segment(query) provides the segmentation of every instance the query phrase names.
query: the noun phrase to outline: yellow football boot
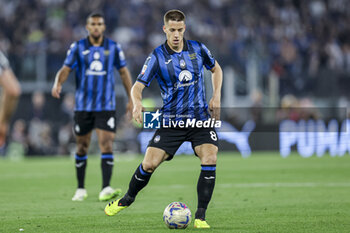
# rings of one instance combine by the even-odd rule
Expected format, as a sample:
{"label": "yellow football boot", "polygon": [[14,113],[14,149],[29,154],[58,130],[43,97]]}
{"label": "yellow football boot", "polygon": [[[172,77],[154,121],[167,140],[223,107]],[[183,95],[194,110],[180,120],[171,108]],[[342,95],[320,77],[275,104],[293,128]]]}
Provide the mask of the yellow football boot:
{"label": "yellow football boot", "polygon": [[198,228],[205,229],[211,228],[210,227],[205,220],[197,219],[195,219],[194,224],[194,228]]}
{"label": "yellow football boot", "polygon": [[113,216],[115,215],[122,210],[128,207],[129,206],[119,206],[119,203],[120,199],[113,201],[107,204],[104,210],[105,214],[109,216]]}

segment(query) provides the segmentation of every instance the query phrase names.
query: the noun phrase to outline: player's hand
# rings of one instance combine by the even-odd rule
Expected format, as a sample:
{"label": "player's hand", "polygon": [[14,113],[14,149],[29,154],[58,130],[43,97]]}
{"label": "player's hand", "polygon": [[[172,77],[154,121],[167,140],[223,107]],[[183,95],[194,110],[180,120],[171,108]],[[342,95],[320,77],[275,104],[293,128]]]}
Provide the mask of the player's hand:
{"label": "player's hand", "polygon": [[133,109],[133,104],[131,99],[130,99],[127,104],[126,107],[126,111],[127,119],[131,120],[132,119]]}
{"label": "player's hand", "polygon": [[209,104],[209,109],[211,113],[211,117],[217,120],[221,119],[220,118],[220,113],[221,101],[220,97],[213,96],[210,101]]}
{"label": "player's hand", "polygon": [[136,103],[133,107],[133,117],[138,124],[142,124],[142,113],[143,107],[141,103]]}
{"label": "player's hand", "polygon": [[62,89],[62,85],[61,85],[57,83],[55,83],[53,87],[51,92],[52,96],[58,99],[60,98],[60,94]]}

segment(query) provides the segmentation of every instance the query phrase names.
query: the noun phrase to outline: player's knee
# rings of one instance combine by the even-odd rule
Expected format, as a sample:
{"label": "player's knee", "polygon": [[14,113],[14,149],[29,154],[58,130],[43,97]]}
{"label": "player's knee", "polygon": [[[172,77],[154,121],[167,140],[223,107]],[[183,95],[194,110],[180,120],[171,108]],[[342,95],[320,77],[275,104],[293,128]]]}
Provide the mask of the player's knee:
{"label": "player's knee", "polygon": [[157,164],[154,163],[150,161],[143,161],[142,163],[142,167],[144,171],[151,173],[153,173],[157,167]]}
{"label": "player's knee", "polygon": [[105,140],[101,142],[100,145],[101,148],[100,148],[102,152],[111,152],[113,149],[113,141],[111,140]]}
{"label": "player's knee", "polygon": [[205,164],[210,165],[216,164],[217,160],[217,155],[215,154],[210,154],[206,156],[205,156],[201,159],[201,163],[205,165]]}
{"label": "player's knee", "polygon": [[112,144],[104,144],[101,149],[102,152],[109,152],[113,151],[113,147]]}
{"label": "player's knee", "polygon": [[86,155],[88,150],[84,148],[80,147],[81,148],[77,147],[77,154],[84,155]]}
{"label": "player's knee", "polygon": [[88,143],[80,143],[78,144],[77,145],[77,153],[82,155],[87,154],[88,150]]}

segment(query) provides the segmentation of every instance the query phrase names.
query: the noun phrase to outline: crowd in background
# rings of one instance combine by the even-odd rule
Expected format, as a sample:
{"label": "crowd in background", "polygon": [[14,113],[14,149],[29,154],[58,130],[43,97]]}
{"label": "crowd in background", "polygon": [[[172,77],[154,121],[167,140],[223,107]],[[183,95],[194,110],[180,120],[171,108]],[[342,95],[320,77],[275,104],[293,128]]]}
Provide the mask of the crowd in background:
{"label": "crowd in background", "polygon": [[223,66],[232,65],[238,70],[243,71],[252,54],[256,54],[259,58],[259,70],[263,77],[273,70],[283,77],[286,81],[281,94],[298,94],[302,90],[311,88],[306,78],[312,78],[325,66],[333,69],[350,71],[350,12],[348,0],[273,0],[257,1],[249,0],[245,1],[233,0],[180,0],[176,1],[136,0],[129,1],[115,0],[23,0],[0,1],[0,17],[1,27],[0,34],[1,48],[11,54],[19,56],[36,52],[41,49],[45,49],[48,53],[48,68],[50,73],[54,73],[61,64],[67,49],[72,42],[86,36],[85,21],[88,14],[98,9],[105,14],[107,29],[107,35],[121,43],[126,55],[131,70],[136,75],[139,71],[145,58],[154,48],[164,41],[162,16],[166,10],[176,7],[184,11],[187,16],[187,28],[186,37],[204,42]]}
{"label": "crowd in background", "polygon": [[[179,0],[175,1],[135,0],[128,1],[116,0],[14,0],[9,1],[3,0],[0,4],[0,49],[9,55],[12,66],[20,81],[30,79],[30,73],[20,72],[23,67],[18,61],[43,51],[47,52],[47,63],[48,79],[53,80],[55,74],[62,64],[67,50],[72,42],[86,36],[85,23],[86,17],[97,9],[104,13],[107,27],[106,35],[120,43],[125,53],[134,80],[139,72],[147,55],[157,46],[166,40],[162,28],[163,23],[162,18],[167,9],[178,8],[185,12],[187,29],[186,38],[198,40],[206,44],[222,66],[233,66],[236,72],[245,74],[249,60],[256,59],[259,72],[265,86],[268,75],[272,72],[278,75],[280,82],[280,96],[291,95],[299,98],[313,95],[326,96],[332,93],[347,95],[346,85],[340,85],[340,89],[335,89],[339,77],[345,77],[345,84],[350,84],[346,80],[350,73],[350,9],[348,0],[266,0],[262,1],[246,0]],[[25,127],[27,134],[38,134],[30,129],[37,124],[36,119],[43,118],[37,111],[32,112],[39,115],[27,121],[16,121],[14,125],[15,132],[13,137],[20,138],[20,133]],[[69,141],[67,132],[71,126],[63,122],[55,137],[46,140],[47,145],[58,144],[58,140]],[[72,105],[64,101],[61,104],[68,115],[72,114]],[[41,142],[31,142],[32,147]],[[23,65],[31,65],[30,60]],[[46,127],[49,132],[50,127]]]}

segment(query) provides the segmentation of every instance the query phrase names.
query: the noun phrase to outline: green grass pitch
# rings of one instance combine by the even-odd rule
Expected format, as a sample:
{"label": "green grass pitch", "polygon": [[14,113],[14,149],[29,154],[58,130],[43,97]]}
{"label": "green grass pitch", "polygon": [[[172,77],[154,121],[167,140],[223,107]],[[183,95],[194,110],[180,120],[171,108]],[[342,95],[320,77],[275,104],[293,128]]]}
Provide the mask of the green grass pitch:
{"label": "green grass pitch", "polygon": [[[200,170],[199,160],[193,156],[179,156],[161,165],[155,173],[147,187],[141,191],[133,205],[116,216],[109,217],[104,214],[103,210],[106,203],[98,201],[98,194],[101,188],[101,179],[100,162],[98,156],[89,156],[86,181],[89,198],[83,202],[71,202],[76,186],[75,174],[73,159],[65,157],[25,159],[20,161],[12,161],[8,159],[0,159],[0,232],[17,232],[21,229],[27,232],[169,232],[162,220],[163,209],[172,201],[181,201],[187,204],[194,215],[196,208],[196,184]],[[313,157],[306,159],[296,155],[283,159],[276,153],[254,153],[250,158],[244,159],[237,154],[221,153],[218,158],[216,187],[207,214],[207,220],[212,228],[208,230],[193,229],[193,217],[190,225],[184,232],[264,232],[268,233],[295,232],[350,232],[350,155],[332,158],[328,155],[321,158]],[[117,158],[111,186],[122,188],[125,193],[132,174],[142,159],[141,157],[131,158],[121,156]]]}

